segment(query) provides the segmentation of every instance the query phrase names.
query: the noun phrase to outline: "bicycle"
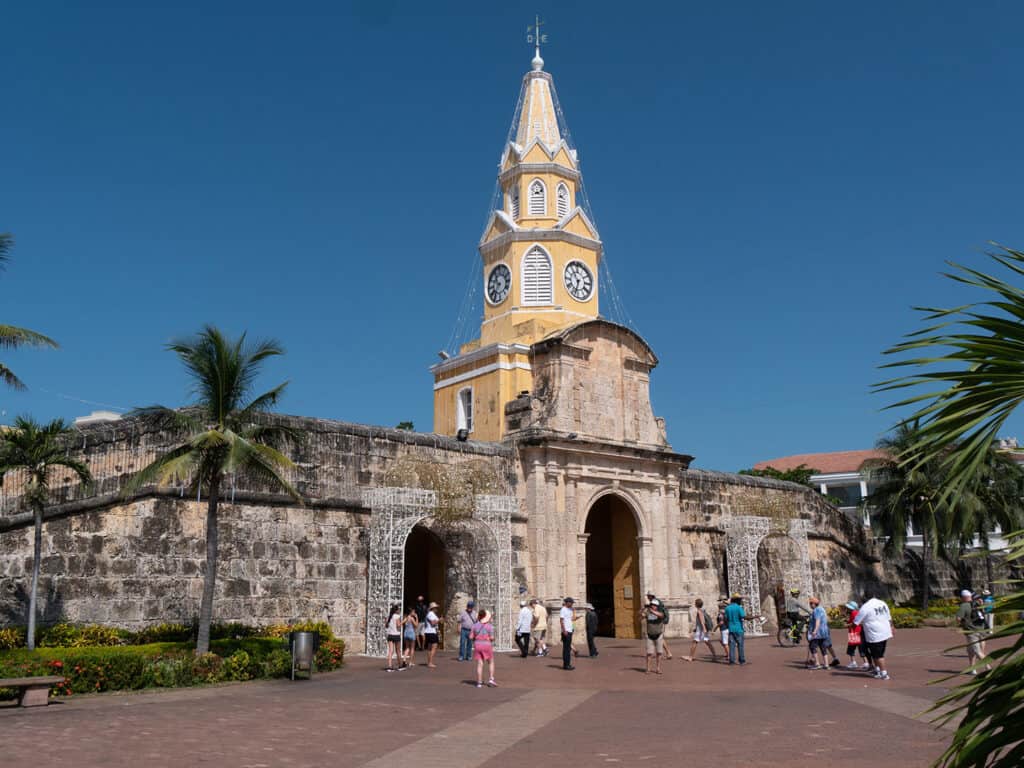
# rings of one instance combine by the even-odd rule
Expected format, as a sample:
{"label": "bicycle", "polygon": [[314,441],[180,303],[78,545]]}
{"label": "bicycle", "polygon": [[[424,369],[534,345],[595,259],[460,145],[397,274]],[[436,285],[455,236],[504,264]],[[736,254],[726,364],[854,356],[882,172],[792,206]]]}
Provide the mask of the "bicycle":
{"label": "bicycle", "polygon": [[780,646],[785,647],[791,647],[799,645],[801,641],[805,636],[808,625],[808,617],[800,616],[794,619],[787,617],[781,621],[777,633],[777,640]]}

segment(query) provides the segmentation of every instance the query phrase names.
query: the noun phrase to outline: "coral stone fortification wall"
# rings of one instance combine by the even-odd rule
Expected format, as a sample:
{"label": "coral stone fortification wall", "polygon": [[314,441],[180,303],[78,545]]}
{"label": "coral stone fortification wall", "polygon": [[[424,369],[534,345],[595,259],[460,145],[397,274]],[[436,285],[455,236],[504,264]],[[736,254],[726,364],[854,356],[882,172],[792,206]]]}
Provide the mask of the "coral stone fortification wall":
{"label": "coral stone fortification wall", "polygon": [[757,565],[761,601],[760,612],[773,622],[776,617],[770,595],[776,584],[782,583],[786,589],[796,586],[798,547],[784,532],[792,519],[806,521],[812,590],[829,606],[840,604],[862,593],[866,585],[882,583],[883,578],[874,549],[861,526],[849,519],[811,488],[764,478],[694,469],[682,473],[680,497],[681,515],[680,553],[686,590],[695,597],[702,597],[707,602],[736,589],[728,583],[726,541],[729,518],[739,516],[767,517],[771,522],[772,533],[765,537],[758,550]]}
{"label": "coral stone fortification wall", "polygon": [[[410,480],[419,467],[473,463],[475,474],[493,477],[492,493],[511,493],[514,483],[508,447],[491,443],[462,443],[444,437],[324,420],[280,417],[304,437],[286,451],[298,465],[290,479],[306,497],[304,506],[238,478],[226,489],[219,513],[220,553],[214,615],[221,622],[272,623],[309,618],[327,620],[355,651],[362,649],[365,632],[370,511],[363,507],[362,490]],[[145,488],[129,501],[120,494],[128,478],[173,443],[174,436],[133,419],[80,429],[69,447],[87,461],[97,481],[91,489],[57,481],[45,523],[39,595],[43,621],[103,622],[133,628],[165,621],[189,622],[197,615],[205,563],[204,527],[207,501],[178,488]],[[32,555],[31,517],[21,508],[16,477],[0,496],[0,624],[24,624]]]}

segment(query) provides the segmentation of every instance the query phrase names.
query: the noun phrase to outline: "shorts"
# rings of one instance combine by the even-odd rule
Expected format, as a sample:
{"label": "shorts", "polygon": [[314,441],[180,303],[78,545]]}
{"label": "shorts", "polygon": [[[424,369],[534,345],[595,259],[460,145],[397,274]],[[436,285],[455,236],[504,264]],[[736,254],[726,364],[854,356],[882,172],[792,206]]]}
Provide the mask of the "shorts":
{"label": "shorts", "polygon": [[480,643],[478,642],[474,644],[473,659],[488,661],[494,658],[493,647],[490,643]]}
{"label": "shorts", "polygon": [[416,634],[419,636],[425,636],[425,625],[422,619],[416,630]]}
{"label": "shorts", "polygon": [[819,651],[824,655],[828,649],[832,647],[831,639],[825,638],[813,638],[808,641],[809,652],[813,653]]}
{"label": "shorts", "polygon": [[729,641],[729,630],[724,628],[721,631],[721,642],[723,646],[727,646]]}
{"label": "shorts", "polygon": [[866,643],[866,646],[868,654],[872,659],[877,659],[879,660],[884,659],[887,641],[885,640],[878,642],[870,642]]}
{"label": "shorts", "polygon": [[847,644],[846,654],[852,658],[858,651],[863,659],[865,652],[862,642],[857,644]]}
{"label": "shorts", "polygon": [[436,645],[439,643],[437,632],[433,633],[424,633],[425,641],[427,646]]}
{"label": "shorts", "polygon": [[969,633],[966,635],[968,655],[972,659],[982,657],[981,643],[983,639],[982,635],[978,633]]}
{"label": "shorts", "polygon": [[387,634],[387,641],[390,643],[395,643],[397,644],[401,642],[401,635],[397,635]]}
{"label": "shorts", "polygon": [[693,642],[701,643],[702,642],[708,642],[711,640],[711,636],[699,627],[698,627],[694,629],[693,636]]}
{"label": "shorts", "polygon": [[546,630],[534,630],[530,633],[534,642],[539,643],[543,642],[546,634]]}
{"label": "shorts", "polygon": [[662,635],[660,634],[655,636],[647,635],[645,638],[645,651],[647,656],[661,655],[662,651]]}

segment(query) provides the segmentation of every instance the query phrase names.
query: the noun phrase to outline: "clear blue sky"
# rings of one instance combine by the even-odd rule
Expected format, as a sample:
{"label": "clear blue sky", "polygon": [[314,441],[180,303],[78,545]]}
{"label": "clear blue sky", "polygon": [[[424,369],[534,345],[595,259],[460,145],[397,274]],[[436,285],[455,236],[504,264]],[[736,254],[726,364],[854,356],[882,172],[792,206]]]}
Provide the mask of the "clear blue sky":
{"label": "clear blue sky", "polygon": [[[523,39],[537,4],[321,3],[7,3],[1,21],[0,228],[17,236],[14,260],[0,279],[0,320],[45,332],[61,342],[61,350],[4,352],[4,360],[30,385],[29,393],[0,392],[5,421],[24,411],[41,418],[82,415],[101,403],[121,407],[185,402],[185,379],[164,343],[212,321],[229,331],[279,338],[289,353],[267,371],[266,387],[289,378],[285,412],[392,426],[409,418],[422,430],[432,427],[430,364],[450,337],[470,274],[519,84],[533,54]],[[697,456],[696,466],[732,470],[783,454],[868,447],[893,422],[882,397],[868,393],[884,348],[919,325],[910,305],[961,303],[973,297],[937,276],[947,258],[977,263],[987,240],[1024,246],[1021,67],[1024,6],[1014,2],[790,3],[663,3],[661,9],[590,1],[540,8],[551,41],[544,54],[583,161],[583,171],[619,292],[634,323],[662,359],[652,378],[655,413],[666,417],[673,448]]]}

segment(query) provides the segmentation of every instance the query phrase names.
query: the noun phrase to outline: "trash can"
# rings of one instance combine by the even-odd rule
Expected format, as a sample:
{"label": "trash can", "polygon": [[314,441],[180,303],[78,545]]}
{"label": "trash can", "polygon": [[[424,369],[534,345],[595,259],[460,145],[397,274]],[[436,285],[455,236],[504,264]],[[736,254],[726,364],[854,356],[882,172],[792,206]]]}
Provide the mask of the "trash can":
{"label": "trash can", "polygon": [[315,664],[315,656],[319,646],[319,633],[308,631],[294,631],[289,634],[289,644],[292,658],[291,679],[296,680],[296,671],[307,672],[307,679],[311,677]]}

